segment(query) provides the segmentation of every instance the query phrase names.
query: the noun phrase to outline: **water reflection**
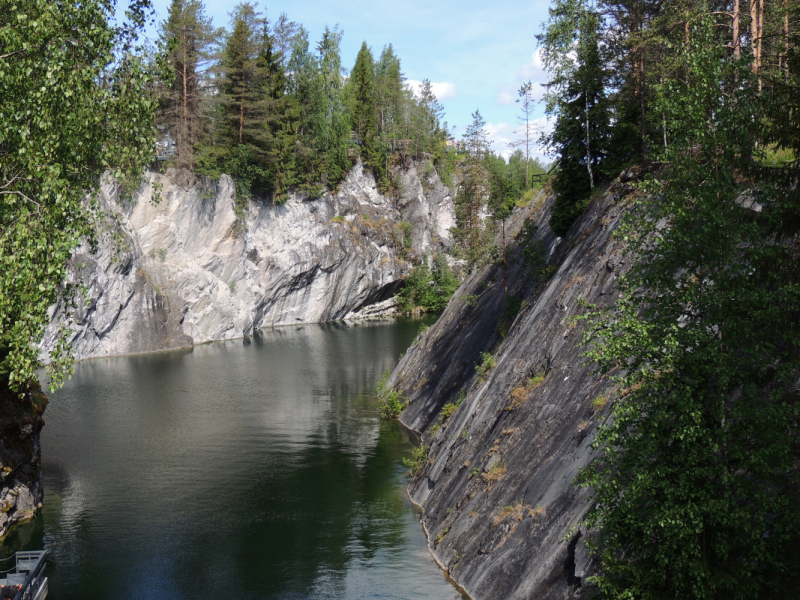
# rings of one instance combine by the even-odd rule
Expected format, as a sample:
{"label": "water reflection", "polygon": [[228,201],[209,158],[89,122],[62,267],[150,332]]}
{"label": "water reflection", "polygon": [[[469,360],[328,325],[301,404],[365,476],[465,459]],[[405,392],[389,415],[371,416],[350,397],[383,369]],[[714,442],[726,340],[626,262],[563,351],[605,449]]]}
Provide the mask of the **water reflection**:
{"label": "water reflection", "polygon": [[420,327],[420,321],[400,321],[392,324],[314,325],[268,330],[248,340],[202,346],[189,351],[91,361],[77,365],[75,378],[51,399],[43,439],[46,502],[43,517],[30,529],[30,539],[10,543],[22,546],[41,544],[51,550],[51,595],[55,598],[281,598],[460,598],[428,556],[416,514],[404,496],[402,457],[409,454],[413,443],[398,426],[379,422],[372,395],[381,372],[394,366]]}

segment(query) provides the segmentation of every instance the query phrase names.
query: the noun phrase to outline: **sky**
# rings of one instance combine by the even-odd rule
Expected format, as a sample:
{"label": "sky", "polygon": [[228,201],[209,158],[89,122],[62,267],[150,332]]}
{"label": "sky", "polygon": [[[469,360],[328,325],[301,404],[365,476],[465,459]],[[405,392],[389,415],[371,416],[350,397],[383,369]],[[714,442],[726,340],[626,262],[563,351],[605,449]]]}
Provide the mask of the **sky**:
{"label": "sky", "polygon": [[[520,87],[525,81],[532,80],[537,100],[542,94],[541,84],[547,80],[539,59],[535,37],[547,18],[548,0],[494,0],[490,2],[471,0],[408,0],[388,2],[383,0],[273,0],[258,3],[272,23],[284,11],[291,20],[302,24],[308,31],[312,46],[320,39],[325,26],[339,25],[344,32],[341,49],[343,66],[351,70],[361,43],[365,40],[377,59],[385,45],[391,43],[401,62],[401,69],[411,85],[428,78],[445,109],[445,118],[456,138],[461,137],[477,109],[484,118],[494,151],[507,156],[513,150],[506,144],[517,138],[519,106],[515,101]],[[229,15],[237,2],[221,0],[205,0],[206,11],[218,27],[228,27]],[[170,0],[154,0],[158,21],[165,20]],[[538,104],[534,115],[541,127],[548,127],[542,106]],[[549,160],[538,147],[533,151],[536,156]]]}

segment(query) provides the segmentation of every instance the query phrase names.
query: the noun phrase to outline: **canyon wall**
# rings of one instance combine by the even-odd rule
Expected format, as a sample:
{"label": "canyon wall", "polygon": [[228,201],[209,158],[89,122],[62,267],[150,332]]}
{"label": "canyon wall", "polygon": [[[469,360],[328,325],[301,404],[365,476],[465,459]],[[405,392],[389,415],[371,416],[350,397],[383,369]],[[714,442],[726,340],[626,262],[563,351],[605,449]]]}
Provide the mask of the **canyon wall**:
{"label": "canyon wall", "polygon": [[400,183],[390,197],[378,192],[373,176],[358,162],[338,190],[311,199],[294,193],[283,206],[257,199],[248,203],[245,215],[236,215],[234,182],[225,175],[217,182],[205,181],[186,171],[169,169],[165,174],[148,173],[144,184],[130,202],[119,199],[113,181],[104,179],[99,200],[103,216],[94,250],[86,243],[71,258],[68,282],[80,290],[69,303],[62,299],[52,310],[52,318],[41,344],[41,358],[46,361],[60,327],[67,327],[71,347],[77,359],[154,351],[246,336],[259,327],[337,320],[390,313],[394,305],[393,297],[410,267],[410,260],[447,250],[454,213],[450,190],[442,184],[430,163],[422,162],[395,168],[392,179]]}
{"label": "canyon wall", "polygon": [[[505,301],[502,266],[494,264],[476,271],[463,283],[440,318],[404,356],[387,383],[410,401],[399,419],[420,434],[428,456],[408,488],[411,499],[422,507],[422,520],[434,558],[473,598],[481,600],[562,599],[582,596],[587,588],[586,578],[594,572],[580,524],[589,507],[587,490],[572,485],[576,475],[592,456],[590,444],[598,423],[608,411],[605,400],[610,383],[597,375],[583,357],[582,324],[573,318],[585,312],[584,302],[607,307],[617,296],[615,281],[628,265],[623,245],[611,235],[624,215],[631,190],[625,182],[637,175],[635,169],[612,184],[602,196],[598,194],[564,239],[555,237],[548,224],[554,197],[545,189],[527,208],[515,209],[507,228],[512,237],[524,229],[528,232],[510,243],[508,278],[510,295],[521,307],[510,323],[502,323]],[[458,405],[449,417],[441,411],[445,404]]]}

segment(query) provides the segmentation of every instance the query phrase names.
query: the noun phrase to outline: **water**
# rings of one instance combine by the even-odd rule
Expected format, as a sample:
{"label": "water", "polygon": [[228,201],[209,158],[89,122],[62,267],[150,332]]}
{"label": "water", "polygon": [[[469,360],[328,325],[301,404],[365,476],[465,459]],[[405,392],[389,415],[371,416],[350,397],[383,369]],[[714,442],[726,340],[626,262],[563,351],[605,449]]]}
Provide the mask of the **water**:
{"label": "water", "polygon": [[189,351],[88,361],[77,365],[74,378],[51,398],[42,435],[45,508],[34,524],[16,530],[2,550],[44,547],[50,551],[50,598],[57,600],[238,598],[269,599],[461,598],[429,556],[416,511],[406,497],[402,457],[409,456],[415,441],[395,423],[380,423],[373,394],[381,372],[393,367],[420,327],[420,321],[400,321],[390,324],[310,325],[265,331],[251,339],[205,345]]}

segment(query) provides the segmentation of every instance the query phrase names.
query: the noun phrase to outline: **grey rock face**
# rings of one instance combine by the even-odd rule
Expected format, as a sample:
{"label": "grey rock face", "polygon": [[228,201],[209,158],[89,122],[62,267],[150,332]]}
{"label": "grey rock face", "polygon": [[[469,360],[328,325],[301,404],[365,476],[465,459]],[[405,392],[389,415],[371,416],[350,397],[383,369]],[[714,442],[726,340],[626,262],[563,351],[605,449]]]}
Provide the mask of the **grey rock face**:
{"label": "grey rock face", "polygon": [[[502,271],[496,264],[475,273],[462,285],[441,317],[406,354],[388,381],[411,400],[400,420],[423,435],[423,443],[430,445],[429,460],[408,487],[411,499],[423,507],[422,521],[434,556],[473,598],[484,600],[576,598],[586,592],[586,578],[596,572],[584,545],[587,533],[579,525],[589,507],[587,490],[571,485],[578,471],[593,455],[589,446],[600,418],[609,409],[595,399],[604,395],[610,383],[594,375],[582,356],[582,326],[571,319],[583,311],[580,300],[606,307],[617,297],[614,282],[629,264],[621,244],[610,236],[624,213],[621,200],[629,190],[616,182],[601,200],[594,202],[562,241],[548,227],[553,198],[543,193],[525,209],[514,214],[508,228],[515,233],[528,218],[538,226],[533,242],[550,265],[550,272],[538,278],[527,271],[518,246],[513,244],[508,275],[510,294],[525,300],[503,339],[498,328],[505,304]],[[475,372],[483,352],[491,352],[497,361],[482,381]],[[432,434],[443,404],[456,402],[463,393],[463,400],[453,414]]]}
{"label": "grey rock face", "polygon": [[[357,164],[336,193],[327,193],[317,200],[294,195],[281,207],[269,202],[250,202],[244,223],[235,212],[233,180],[224,175],[218,183],[207,184],[185,171],[170,170],[166,175],[151,173],[130,206],[119,202],[112,181],[104,181],[100,200],[108,216],[95,251],[84,245],[72,257],[69,282],[87,288],[74,307],[61,300],[52,310],[52,319],[40,347],[43,361],[54,347],[56,334],[63,324],[71,331],[71,345],[77,359],[160,350],[246,336],[258,327],[376,316],[394,311],[393,298],[409,268],[404,250],[398,242],[397,227],[401,219],[413,222],[412,248],[421,253],[441,251],[444,238],[441,228],[453,220],[453,207],[449,192],[430,171],[424,192],[414,165],[397,173],[414,191],[395,201],[378,193],[373,176]],[[152,202],[157,188],[162,200]]]}

